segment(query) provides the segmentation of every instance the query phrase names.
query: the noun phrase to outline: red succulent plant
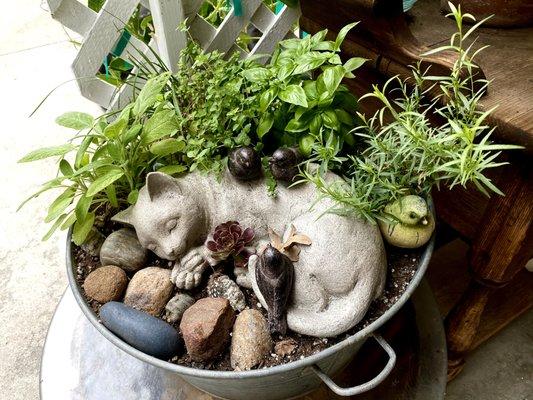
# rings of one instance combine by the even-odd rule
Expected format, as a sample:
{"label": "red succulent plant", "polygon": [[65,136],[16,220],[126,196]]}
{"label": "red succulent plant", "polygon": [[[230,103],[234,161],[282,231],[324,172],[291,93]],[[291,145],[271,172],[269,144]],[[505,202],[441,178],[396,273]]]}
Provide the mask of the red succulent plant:
{"label": "red succulent plant", "polygon": [[243,230],[239,223],[235,221],[228,221],[216,227],[211,239],[207,240],[206,245],[207,249],[212,253],[211,257],[219,261],[225,260],[232,256],[236,266],[243,267],[247,264],[249,256],[253,253],[245,247],[253,241],[255,234],[253,229],[249,227]]}

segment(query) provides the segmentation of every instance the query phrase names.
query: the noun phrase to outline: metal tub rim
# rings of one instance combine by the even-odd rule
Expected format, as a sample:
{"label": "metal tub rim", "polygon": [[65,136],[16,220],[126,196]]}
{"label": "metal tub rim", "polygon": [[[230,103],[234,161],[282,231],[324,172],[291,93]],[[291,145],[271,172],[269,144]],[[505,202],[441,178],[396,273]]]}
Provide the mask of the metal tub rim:
{"label": "metal tub rim", "polygon": [[274,375],[297,369],[310,368],[322,360],[357,342],[365,339],[386,322],[405,304],[422,280],[431,258],[435,243],[435,233],[426,245],[420,259],[418,268],[407,288],[397,301],[381,316],[364,328],[336,344],[310,356],[284,364],[272,367],[247,371],[222,371],[206,370],[182,366],[159,359],[142,352],[129,345],[106,328],[98,319],[96,315],[87,303],[81,292],[75,276],[75,266],[72,255],[72,233],[70,229],[67,236],[66,253],[66,260],[69,285],[79,306],[84,314],[96,329],[108,340],[122,350],[140,360],[163,369],[182,375],[202,378],[231,379],[241,379],[254,378]]}

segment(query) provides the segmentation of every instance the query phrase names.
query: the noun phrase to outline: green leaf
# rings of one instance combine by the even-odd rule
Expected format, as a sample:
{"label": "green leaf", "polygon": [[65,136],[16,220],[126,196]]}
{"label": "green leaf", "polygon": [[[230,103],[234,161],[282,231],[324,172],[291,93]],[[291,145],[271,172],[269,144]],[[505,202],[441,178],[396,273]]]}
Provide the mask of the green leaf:
{"label": "green leaf", "polygon": [[111,139],[116,138],[122,134],[126,127],[127,127],[128,123],[127,119],[123,119],[121,118],[114,121],[114,122],[110,124],[104,129],[103,133],[107,138]]}
{"label": "green leaf", "polygon": [[294,75],[299,74],[305,73],[309,71],[313,70],[321,66],[332,54],[320,52],[309,52],[306,53],[296,60],[297,65],[293,72]]}
{"label": "green leaf", "polygon": [[342,109],[335,109],[335,112],[337,117],[342,123],[351,127],[353,124],[353,117],[349,113]]}
{"label": "green leaf", "polygon": [[346,61],[347,62],[343,65],[345,72],[351,72],[361,67],[368,60],[364,58],[358,57],[353,57]]}
{"label": "green leaf", "polygon": [[323,73],[319,77],[317,83],[317,87],[320,87],[321,83],[323,84],[327,92],[332,94],[336,91],[342,80],[344,76],[345,72],[344,68],[341,66],[336,66],[332,67],[329,67],[325,69]]}
{"label": "green leaf", "polygon": [[280,81],[284,81],[291,75],[295,68],[295,65],[292,61],[288,63],[281,66],[277,73],[277,77]]}
{"label": "green leaf", "polygon": [[153,143],[150,147],[150,152],[153,154],[161,157],[176,153],[181,151],[185,148],[186,144],[183,140],[174,139],[170,138],[164,140]]}
{"label": "green leaf", "polygon": [[117,161],[122,159],[122,148],[123,147],[118,144],[113,142],[109,142],[106,147],[107,147],[107,151],[109,155],[113,160]]}
{"label": "green leaf", "polygon": [[335,50],[340,50],[341,45],[349,31],[359,23],[360,22],[355,22],[350,24],[349,24],[342,28],[339,32],[335,41]]}
{"label": "green leaf", "polygon": [[322,119],[325,126],[331,129],[338,130],[340,127],[339,121],[336,114],[333,110],[329,109],[327,109],[323,111],[322,115]]}
{"label": "green leaf", "polygon": [[283,90],[279,94],[279,98],[285,102],[306,107],[308,106],[306,95],[302,87],[292,84],[294,85],[289,85]]}
{"label": "green leaf", "polygon": [[157,97],[161,92],[163,88],[166,84],[171,74],[170,72],[165,72],[152,78],[147,81],[141,90],[135,102],[133,109],[133,115],[139,115],[143,114],[146,110],[154,105],[157,100]]}
{"label": "green leaf", "polygon": [[119,207],[118,198],[117,200],[115,185],[113,184],[111,184],[107,186],[105,190],[110,203],[113,207]]}
{"label": "green leaf", "polygon": [[163,111],[156,112],[145,124],[142,136],[142,142],[145,144],[149,144],[166,136],[169,136],[177,132],[179,124],[174,110],[161,110]]}
{"label": "green leaf", "polygon": [[269,88],[269,89],[265,91],[261,94],[259,102],[260,104],[260,111],[262,112],[266,112],[268,108],[274,99],[276,95],[277,91],[276,88]]}
{"label": "green leaf", "polygon": [[76,217],[75,212],[71,212],[68,217],[68,218],[65,219],[60,228],[62,230],[68,229],[76,220]]}
{"label": "green leaf", "polygon": [[123,137],[123,143],[126,144],[130,142],[136,138],[141,131],[142,129],[142,124],[136,124],[132,126],[131,126],[125,133]]}
{"label": "green leaf", "polygon": [[285,131],[290,132],[300,132],[304,131],[308,129],[309,121],[303,121],[299,119],[293,119],[288,122],[288,123],[285,128]]}
{"label": "green leaf", "polygon": [[43,235],[42,241],[44,241],[48,240],[61,224],[64,220],[66,218],[66,214],[62,214],[57,218],[52,226],[44,236]]}
{"label": "green leaf", "polygon": [[304,82],[303,88],[305,93],[308,100],[315,100],[318,98],[318,94],[317,90],[316,81],[310,80]]}
{"label": "green leaf", "polygon": [[20,163],[29,162],[43,159],[55,156],[63,156],[74,149],[76,147],[70,143],[58,146],[42,148],[29,153],[18,161]]}
{"label": "green leaf", "polygon": [[59,168],[62,174],[67,177],[71,176],[74,172],[70,164],[67,160],[63,159],[62,159],[59,164]]}
{"label": "green leaf", "polygon": [[267,133],[269,132],[273,125],[274,121],[274,114],[272,113],[267,113],[262,115],[259,123],[257,129],[257,134],[260,139]]}
{"label": "green leaf", "polygon": [[310,156],[312,152],[313,146],[316,140],[314,136],[310,135],[305,135],[300,139],[299,144],[299,149],[302,155],[306,158]]}
{"label": "green leaf", "polygon": [[312,47],[312,50],[319,51],[317,50],[324,51],[335,51],[335,43],[332,41],[323,41],[318,43]]}
{"label": "green leaf", "polygon": [[92,228],[94,223],[95,218],[95,214],[93,212],[89,212],[86,217],[83,221],[77,220],[74,224],[72,238],[75,244],[80,245],[84,242]]}
{"label": "green leaf", "polygon": [[90,115],[85,113],[79,112],[67,112],[56,118],[55,122],[60,125],[69,128],[78,130],[91,128],[94,122],[94,118]]}
{"label": "green leaf", "polygon": [[258,83],[266,81],[270,79],[271,75],[270,71],[266,68],[260,67],[256,67],[258,68],[253,68],[243,71],[243,76],[249,81]]}
{"label": "green leaf", "polygon": [[121,58],[114,58],[109,64],[109,68],[112,69],[123,72],[131,71],[129,70],[133,69],[133,65],[129,63]]}
{"label": "green leaf", "polygon": [[76,205],[75,210],[76,219],[82,221],[86,218],[89,211],[89,209],[92,203],[93,198],[84,195],[79,198],[79,199]]}
{"label": "green leaf", "polygon": [[74,164],[75,168],[79,168],[81,165],[84,155],[85,155],[88,148],[93,140],[93,136],[86,136],[81,143],[76,153],[75,161]]}
{"label": "green leaf", "polygon": [[125,173],[120,169],[111,169],[92,182],[87,191],[86,196],[90,197],[94,195],[104,189],[109,185],[122,177]]}
{"label": "green leaf", "polygon": [[67,188],[66,190],[55,199],[49,207],[47,217],[46,215],[45,222],[50,222],[57,218],[72,202],[75,192],[75,190],[71,188]]}
{"label": "green leaf", "polygon": [[127,202],[132,205],[136,203],[138,198],[139,192],[138,190],[133,190],[128,194],[127,198]]}
{"label": "green leaf", "polygon": [[168,166],[164,166],[158,169],[159,172],[165,173],[169,175],[173,175],[181,173],[186,171],[187,167],[183,165],[170,165]]}

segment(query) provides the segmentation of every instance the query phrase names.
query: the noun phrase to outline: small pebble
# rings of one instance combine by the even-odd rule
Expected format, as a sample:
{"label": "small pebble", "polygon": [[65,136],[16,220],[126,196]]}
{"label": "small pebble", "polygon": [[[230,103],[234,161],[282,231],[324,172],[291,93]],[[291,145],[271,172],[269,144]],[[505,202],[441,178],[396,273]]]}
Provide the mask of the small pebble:
{"label": "small pebble", "polygon": [[100,249],[100,260],[103,265],[116,265],[128,272],[134,272],[144,267],[147,261],[148,251],[141,246],[134,231],[128,228],[123,228],[112,233],[106,238]]}
{"label": "small pebble", "polygon": [[132,307],[149,313],[155,316],[159,315],[165,307],[172,294],[173,289],[173,285],[170,279],[171,270],[156,267],[149,267],[141,270],[136,273],[131,280],[126,291],[124,303]]}
{"label": "small pebble", "polygon": [[91,272],[86,278],[83,284],[83,287],[87,296],[101,303],[118,300],[121,298],[128,283],[128,280],[125,272],[120,267],[110,265],[98,268]]}
{"label": "small pebble", "polygon": [[238,315],[233,328],[233,333],[231,345],[231,354],[230,358],[232,368],[239,371],[248,370],[259,365],[270,352],[272,348],[272,342],[267,321],[263,315],[259,311],[251,309],[246,309]]}

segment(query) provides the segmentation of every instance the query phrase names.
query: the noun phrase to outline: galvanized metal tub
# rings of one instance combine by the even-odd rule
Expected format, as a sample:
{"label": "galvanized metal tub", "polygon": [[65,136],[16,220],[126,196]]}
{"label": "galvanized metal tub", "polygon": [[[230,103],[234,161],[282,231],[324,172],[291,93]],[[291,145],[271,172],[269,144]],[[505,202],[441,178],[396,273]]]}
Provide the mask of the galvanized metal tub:
{"label": "galvanized metal tub", "polygon": [[[375,331],[387,321],[404,305],[421,281],[430,261],[434,246],[434,236],[426,246],[421,257],[417,271],[405,292],[395,304],[373,323],[337,344],[309,357],[286,364],[269,368],[242,372],[201,370],[177,365],[152,357],[132,347],[116,336],[99,322],[97,316],[85,301],[76,279],[76,267],[72,255],[71,234],[69,233],[67,240],[66,258],[68,279],[76,300],[86,317],[105,338],[122,350],[142,361],[174,373],[199,389],[222,399],[241,400],[277,400],[294,398],[315,390],[321,383],[325,383],[332,391],[341,396],[350,396],[365,392],[380,384],[388,375],[394,367],[396,356],[393,349]],[[351,360],[367,339],[372,336],[389,356],[389,361],[380,374],[367,383],[349,388],[342,388],[336,385],[330,377],[343,369]]]}

